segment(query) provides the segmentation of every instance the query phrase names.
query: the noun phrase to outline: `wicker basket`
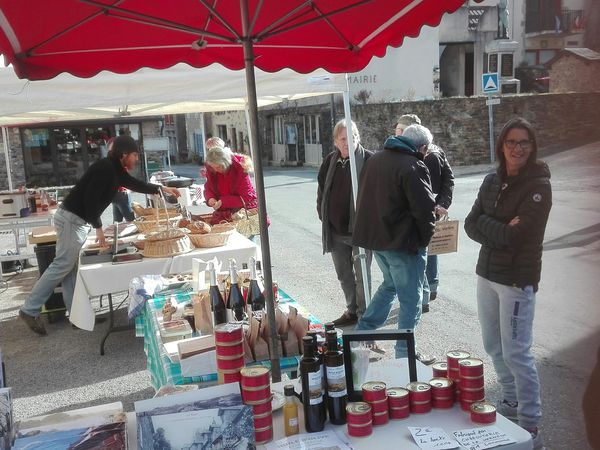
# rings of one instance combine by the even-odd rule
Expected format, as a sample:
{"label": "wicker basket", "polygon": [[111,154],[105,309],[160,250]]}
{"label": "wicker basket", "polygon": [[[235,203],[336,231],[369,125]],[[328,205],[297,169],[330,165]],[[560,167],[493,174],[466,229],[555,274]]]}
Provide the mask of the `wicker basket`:
{"label": "wicker basket", "polygon": [[171,229],[169,230],[152,233],[146,236],[144,246],[142,253],[144,257],[154,257],[158,258],[163,257],[169,257],[186,253],[192,250],[193,247],[189,237],[183,232],[179,230]]}
{"label": "wicker basket", "polygon": [[[141,233],[147,233],[154,232],[158,231],[167,227],[167,219],[163,217],[157,221],[155,218],[151,219],[151,216],[147,216],[142,220],[136,220],[133,222]],[[168,219],[169,225],[173,227],[178,223],[181,218],[181,215],[176,216]]]}
{"label": "wicker basket", "polygon": [[232,232],[220,233],[211,232],[206,234],[190,234],[188,235],[191,241],[195,247],[200,248],[209,248],[223,246],[227,244]]}
{"label": "wicker basket", "polygon": [[235,225],[231,223],[227,222],[223,222],[223,223],[213,225],[212,228],[211,232],[216,233],[232,233],[235,229]]}
{"label": "wicker basket", "polygon": [[[132,204],[132,208],[136,216],[141,217],[145,217],[149,216],[155,218],[157,213],[157,208],[145,208],[138,204]],[[176,208],[159,208],[158,213],[160,218],[169,217],[174,217],[180,214]]]}

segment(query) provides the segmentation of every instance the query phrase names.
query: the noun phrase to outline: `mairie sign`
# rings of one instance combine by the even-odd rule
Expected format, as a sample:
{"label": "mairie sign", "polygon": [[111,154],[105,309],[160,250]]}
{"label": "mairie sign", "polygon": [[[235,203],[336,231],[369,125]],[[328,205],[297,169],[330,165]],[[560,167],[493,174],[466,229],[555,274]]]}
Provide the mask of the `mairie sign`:
{"label": "mairie sign", "polygon": [[482,89],[484,94],[495,93],[499,91],[499,80],[498,73],[483,73],[482,76]]}

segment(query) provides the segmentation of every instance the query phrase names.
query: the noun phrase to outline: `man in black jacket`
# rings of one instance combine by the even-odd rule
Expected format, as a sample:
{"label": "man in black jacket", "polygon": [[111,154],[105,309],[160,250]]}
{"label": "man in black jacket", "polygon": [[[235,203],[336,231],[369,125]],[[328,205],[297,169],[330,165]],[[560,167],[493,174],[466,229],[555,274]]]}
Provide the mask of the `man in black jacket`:
{"label": "man in black jacket", "polygon": [[[31,330],[40,335],[47,334],[39,315],[42,307],[58,285],[62,283],[63,298],[66,308],[70,311],[74,291],[80,251],[87,238],[91,225],[96,229],[96,238],[100,246],[107,246],[100,217],[102,213],[112,201],[119,187],[123,186],[134,191],[149,194],[158,194],[161,187],[135,179],[127,173],[134,168],[139,158],[139,151],[135,140],[129,136],[119,136],[115,141],[109,155],[93,164],[72,189],[54,215],[54,222],[57,232],[56,254],[55,258],[36,283],[20,311],[19,316]],[[164,191],[176,196],[180,195],[176,188],[162,187]]]}
{"label": "man in black jacket", "polygon": [[[434,208],[435,204],[428,171],[422,160],[422,156],[410,140],[402,136],[393,136],[386,140],[383,151],[374,154],[365,164],[360,181],[353,239],[353,244],[371,250],[383,274],[383,282],[378,288],[356,328],[360,330],[376,329],[385,323],[396,295],[401,305],[398,318],[398,329],[415,329],[421,314],[421,301],[425,270],[427,246],[433,234],[435,221]],[[396,358],[407,357],[406,342],[397,342],[396,347]]]}
{"label": "man in black jacket", "polygon": [[[364,289],[364,283],[359,259],[355,259],[358,254],[358,248],[352,245],[352,232],[355,213],[350,170],[349,147],[347,136],[346,120],[342,119],[335,126],[333,131],[335,150],[325,157],[318,174],[317,209],[319,218],[322,222],[322,235],[323,253],[331,252],[335,270],[346,300],[346,309],[341,316],[333,321],[336,327],[354,325],[364,312],[366,307]],[[356,169],[358,176],[372,152],[363,148],[360,144],[360,135],[356,124],[352,122],[352,128]],[[370,278],[371,252],[366,251],[367,282],[370,292]]]}
{"label": "man in black jacket", "polygon": [[[433,144],[433,136],[429,129],[419,124],[413,124],[404,129],[402,135],[411,140],[419,152],[423,154],[423,160],[429,171],[432,190],[434,194],[436,203],[435,208],[436,220],[447,216],[449,208],[452,202],[454,183],[454,178],[453,173],[442,149]],[[422,309],[423,313],[429,312],[429,301],[436,299],[439,280],[438,255],[428,255],[426,266],[426,275],[423,292]]]}

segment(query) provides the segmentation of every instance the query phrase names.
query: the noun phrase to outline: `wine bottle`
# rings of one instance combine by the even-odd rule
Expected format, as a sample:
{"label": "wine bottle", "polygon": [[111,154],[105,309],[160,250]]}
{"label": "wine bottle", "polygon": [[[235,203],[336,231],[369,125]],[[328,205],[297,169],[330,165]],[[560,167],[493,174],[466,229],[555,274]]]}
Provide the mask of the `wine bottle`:
{"label": "wine bottle", "polygon": [[227,323],[227,313],[224,301],[217,283],[217,278],[215,268],[213,263],[209,261],[208,267],[210,282],[209,295],[210,297],[211,309],[213,313],[213,326],[223,323]]}
{"label": "wine bottle", "polygon": [[228,294],[226,307],[232,311],[233,319],[237,321],[242,321],[244,318],[244,299],[238,283],[238,278],[237,274],[236,263],[234,259],[229,259],[229,265],[230,281],[231,285]]}
{"label": "wine bottle", "polygon": [[248,303],[251,307],[252,311],[262,311],[265,307],[265,297],[259,284],[257,274],[257,263],[254,257],[249,258],[250,278],[250,283],[248,295]]}
{"label": "wine bottle", "polygon": [[325,405],[322,390],[322,374],[321,365],[316,354],[316,350],[312,336],[303,336],[303,346],[304,352],[300,362],[300,366],[302,387],[302,397],[306,432],[318,432],[324,430],[325,414]]}
{"label": "wine bottle", "polygon": [[[327,336],[328,331],[333,330],[335,330],[335,325],[332,323],[334,322],[328,322],[324,324],[325,336]],[[322,347],[322,353],[325,354],[327,350],[327,340],[326,338],[325,342]]]}
{"label": "wine bottle", "polygon": [[327,407],[330,421],[334,424],[339,425],[346,423],[346,411],[347,399],[346,378],[343,352],[338,348],[337,333],[334,329],[327,332],[326,340],[327,344],[327,351],[324,356],[324,362],[326,371],[327,387]]}
{"label": "wine bottle", "polygon": [[322,373],[322,392],[325,400],[327,393],[327,388],[326,373],[324,365],[322,347],[320,350],[318,343],[318,335],[317,331],[313,330],[309,330],[306,335],[312,337],[315,350],[315,355],[318,358]]}

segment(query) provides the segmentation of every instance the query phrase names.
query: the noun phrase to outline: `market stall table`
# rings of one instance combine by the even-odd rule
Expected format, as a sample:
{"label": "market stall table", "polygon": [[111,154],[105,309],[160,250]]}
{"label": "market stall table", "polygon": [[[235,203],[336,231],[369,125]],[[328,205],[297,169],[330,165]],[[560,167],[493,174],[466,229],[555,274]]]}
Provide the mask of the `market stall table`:
{"label": "market stall table", "polygon": [[[171,361],[161,341],[159,328],[158,315],[168,297],[156,297],[148,300],[144,309],[144,313],[136,318],[136,336],[144,337],[144,349],[147,355],[147,369],[150,373],[152,386],[157,390],[164,385],[177,385],[197,383],[204,383],[205,385],[216,384],[217,380],[217,373],[195,377],[184,377],[181,372],[180,363]],[[301,315],[309,320],[311,324],[322,324],[319,320],[307,311],[293,299],[279,288],[279,304],[284,307],[291,306],[295,307]],[[280,361],[282,372],[296,372],[300,356],[282,357]],[[178,294],[177,299],[178,303],[189,301],[192,294]],[[266,360],[256,363],[270,368],[270,361]]]}
{"label": "market stall table", "polygon": [[128,291],[130,279],[141,275],[179,273],[192,271],[192,260],[196,258],[208,260],[216,257],[223,262],[232,257],[238,261],[246,261],[251,257],[261,258],[256,245],[237,232],[233,232],[227,245],[213,248],[200,248],[186,254],[165,258],[145,258],[140,261],[114,265],[110,262],[97,264],[79,265],[70,315],[70,321],[79,328],[90,331],[94,330],[95,314],[91,301],[92,297],[107,295],[109,302],[109,329],[101,344],[101,354],[103,354],[103,343],[110,332],[117,331],[113,326],[113,316],[112,293]]}
{"label": "market stall table", "polygon": [[[420,448],[413,439],[408,427],[441,427],[451,438],[454,431],[476,428],[486,426],[477,424],[471,421],[469,413],[462,411],[458,402],[452,409],[432,409],[431,413],[421,414],[411,414],[408,418],[399,420],[390,419],[388,424],[381,426],[373,426],[373,433],[366,437],[350,437],[347,432],[347,425],[333,425],[328,420],[325,424],[325,431],[333,429],[340,439],[350,444],[354,450],[388,450],[394,448],[405,450],[416,450]],[[498,447],[504,450],[531,450],[532,444],[530,433],[499,414],[497,414],[495,423],[489,424],[498,428],[516,442]],[[273,413],[273,441],[284,438],[283,411],[279,410]],[[430,368],[417,361],[419,380],[428,380],[432,377]],[[405,386],[408,382],[408,371],[395,371],[398,375],[397,386]],[[302,405],[299,404],[298,413],[300,431],[305,431]],[[272,383],[271,391],[283,392],[283,386],[289,382]],[[302,390],[297,381],[295,385],[297,392]],[[429,376],[424,378],[421,374],[428,370]],[[258,445],[257,449],[265,449],[266,445]],[[465,450],[464,446],[457,446],[456,449]]]}

